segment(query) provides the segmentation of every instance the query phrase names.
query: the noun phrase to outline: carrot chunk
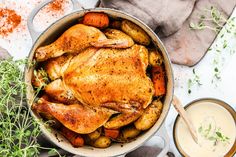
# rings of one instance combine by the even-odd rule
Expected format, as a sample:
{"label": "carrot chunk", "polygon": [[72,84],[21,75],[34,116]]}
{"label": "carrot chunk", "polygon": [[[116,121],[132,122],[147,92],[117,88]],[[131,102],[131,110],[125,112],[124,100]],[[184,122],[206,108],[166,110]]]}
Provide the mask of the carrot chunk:
{"label": "carrot chunk", "polygon": [[117,129],[108,129],[104,128],[106,138],[107,137],[109,137],[114,139],[118,137],[119,135],[119,130]]}
{"label": "carrot chunk", "polygon": [[88,12],[90,13],[86,13],[83,19],[83,24],[96,27],[99,28],[105,28],[109,26],[109,18],[107,14],[103,13],[93,12]]}
{"label": "carrot chunk", "polygon": [[61,130],[62,135],[75,147],[80,147],[84,145],[84,139],[81,137],[82,136],[72,131],[65,127],[62,127]]}
{"label": "carrot chunk", "polygon": [[151,73],[152,75],[152,79],[154,86],[155,92],[155,96],[160,96],[165,94],[166,92],[165,77],[165,75],[164,70],[162,66],[153,66],[152,69]]}

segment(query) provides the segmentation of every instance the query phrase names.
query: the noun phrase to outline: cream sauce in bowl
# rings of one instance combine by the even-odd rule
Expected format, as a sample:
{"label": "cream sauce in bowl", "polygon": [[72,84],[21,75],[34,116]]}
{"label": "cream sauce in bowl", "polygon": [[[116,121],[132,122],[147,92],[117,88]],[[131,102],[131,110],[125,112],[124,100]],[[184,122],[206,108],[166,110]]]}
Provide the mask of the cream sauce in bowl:
{"label": "cream sauce in bowl", "polygon": [[187,127],[182,118],[178,117],[175,123],[174,131],[174,135],[175,143],[177,147],[181,154],[185,156],[196,157],[222,157],[227,155],[230,151],[235,152],[236,127],[235,122],[233,115],[235,116],[235,111],[227,105],[232,111],[230,113],[225,107],[226,104],[220,105],[224,102],[219,101],[218,104],[216,100],[210,101],[212,100],[204,100],[196,101],[187,106],[186,110],[191,120],[197,131],[198,137],[198,143],[195,143]]}

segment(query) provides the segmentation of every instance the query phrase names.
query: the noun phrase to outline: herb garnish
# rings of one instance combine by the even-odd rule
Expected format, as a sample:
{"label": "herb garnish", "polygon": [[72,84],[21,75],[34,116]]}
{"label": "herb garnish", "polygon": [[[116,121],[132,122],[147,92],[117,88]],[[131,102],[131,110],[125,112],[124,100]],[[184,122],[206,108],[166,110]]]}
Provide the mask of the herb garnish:
{"label": "herb garnish", "polygon": [[207,125],[209,126],[205,126],[201,125],[198,129],[198,133],[199,132],[201,136],[210,141],[213,141],[213,146],[216,146],[219,142],[228,143],[229,143],[229,140],[230,138],[226,136],[220,131],[222,129],[218,128],[217,129],[213,127],[212,128],[212,124]]}

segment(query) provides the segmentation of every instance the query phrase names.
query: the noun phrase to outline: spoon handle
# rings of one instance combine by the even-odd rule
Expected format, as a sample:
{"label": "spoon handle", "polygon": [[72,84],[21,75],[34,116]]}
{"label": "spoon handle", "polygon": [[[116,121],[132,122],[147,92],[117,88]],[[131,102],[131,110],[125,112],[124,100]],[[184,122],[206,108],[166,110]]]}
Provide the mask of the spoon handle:
{"label": "spoon handle", "polygon": [[198,138],[196,130],[187,113],[181,104],[180,100],[175,96],[174,95],[172,103],[174,106],[176,110],[179,114],[186,124],[191,134],[191,135],[196,143],[198,143]]}

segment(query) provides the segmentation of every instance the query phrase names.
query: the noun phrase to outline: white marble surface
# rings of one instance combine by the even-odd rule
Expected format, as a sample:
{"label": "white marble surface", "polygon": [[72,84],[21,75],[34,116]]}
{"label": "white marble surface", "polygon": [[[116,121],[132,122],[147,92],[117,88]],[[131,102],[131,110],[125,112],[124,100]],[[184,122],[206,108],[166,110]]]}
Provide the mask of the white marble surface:
{"label": "white marble surface", "polygon": [[[236,34],[234,34],[235,30],[230,33],[224,33],[225,34],[223,38],[218,37],[212,46],[212,51],[208,52],[202,61],[196,66],[191,68],[183,66],[175,65],[173,64],[174,75],[175,79],[175,93],[181,100],[184,105],[195,99],[200,98],[207,97],[211,97],[221,99],[228,103],[236,110],[236,95],[235,97],[236,89],[236,53],[233,52],[236,51]],[[5,6],[16,9],[22,16],[23,20],[19,27],[25,29],[23,30],[19,29],[15,31],[7,37],[0,38],[0,46],[8,50],[12,56],[13,56],[17,59],[26,57],[32,45],[30,36],[27,30],[26,25],[26,20],[28,15],[30,11],[36,4],[31,1],[19,0],[15,0],[16,5],[11,5],[13,1],[7,0],[0,0],[0,7]],[[175,119],[177,115],[177,113],[172,106],[167,117],[165,124],[169,134],[171,141],[171,146],[170,151],[174,153],[176,156],[180,156],[175,147],[173,141],[172,133],[173,125]],[[194,78],[193,69],[195,69],[196,73],[200,78],[201,86],[199,86],[195,83],[191,88],[191,94],[188,94],[188,80]],[[219,61],[217,66],[221,72],[221,80],[217,80],[212,83],[214,73],[214,69],[215,65],[213,63],[214,59]],[[88,1],[79,0],[86,8],[90,8],[94,6],[97,2],[97,0],[86,0]],[[42,29],[47,27],[50,24],[46,23],[37,24],[38,28]],[[223,48],[223,43],[225,39],[228,44],[226,48]],[[220,52],[216,52],[216,44]],[[21,6],[29,8],[22,10]],[[236,9],[232,16],[236,16]],[[226,30],[223,29],[219,36]],[[235,25],[236,25],[236,20],[234,21]],[[37,22],[43,22],[41,21],[36,21]],[[42,21],[45,22],[46,20]]]}
{"label": "white marble surface", "polygon": [[[201,62],[195,66],[191,68],[177,65],[173,64],[173,68],[175,81],[175,88],[174,92],[176,96],[178,96],[184,105],[196,99],[210,97],[220,99],[224,101],[229,104],[236,110],[236,95],[235,97],[236,89],[236,52],[236,27],[231,33],[227,33],[225,28],[229,25],[226,24],[219,34],[214,42],[211,46],[212,50],[208,52]],[[174,123],[177,113],[171,105],[170,113],[169,111],[165,124],[169,135],[171,139],[171,149],[170,151],[174,152],[176,156],[180,156],[174,144],[173,137],[173,131],[172,133]],[[188,94],[188,79],[194,79],[193,69],[195,69],[196,74],[200,77],[201,86],[198,86],[196,82],[191,89],[191,94]],[[221,72],[220,77],[222,78],[219,80],[215,80],[213,74],[214,76],[214,68],[217,67]],[[228,43],[226,48],[223,48],[224,39]],[[215,59],[219,61],[217,66],[213,63]],[[236,8],[231,17],[236,17]],[[219,37],[223,34],[225,34],[223,38]],[[220,52],[215,51],[219,48]],[[212,84],[212,79],[214,81]],[[233,22],[236,24],[236,21]]]}

